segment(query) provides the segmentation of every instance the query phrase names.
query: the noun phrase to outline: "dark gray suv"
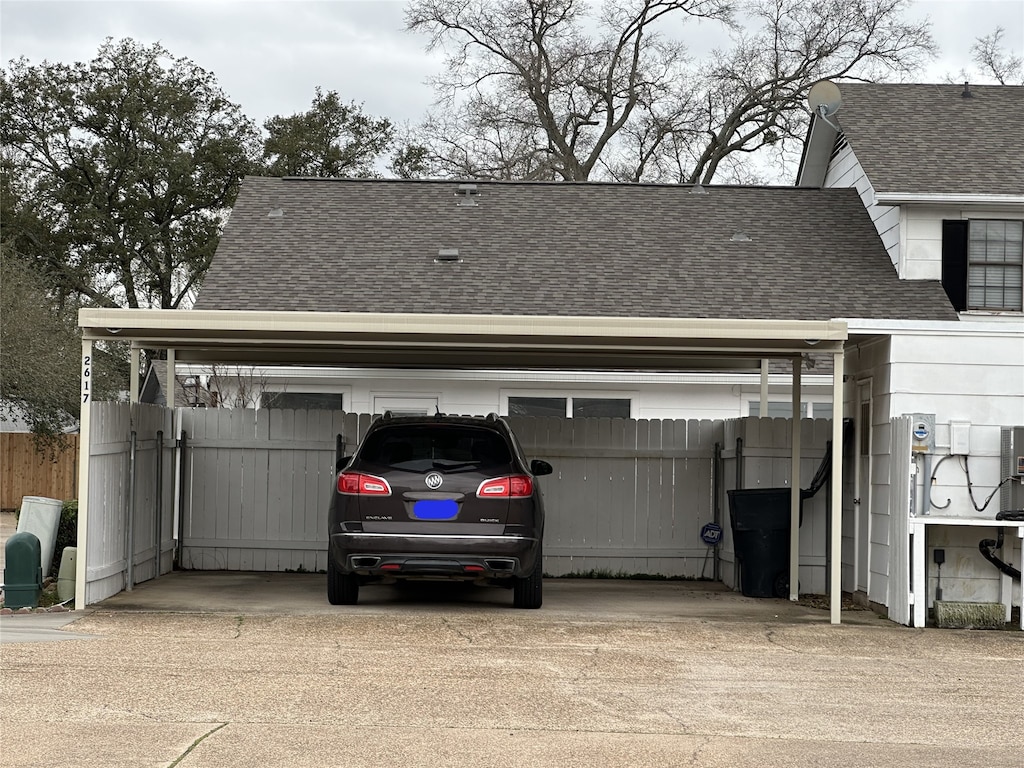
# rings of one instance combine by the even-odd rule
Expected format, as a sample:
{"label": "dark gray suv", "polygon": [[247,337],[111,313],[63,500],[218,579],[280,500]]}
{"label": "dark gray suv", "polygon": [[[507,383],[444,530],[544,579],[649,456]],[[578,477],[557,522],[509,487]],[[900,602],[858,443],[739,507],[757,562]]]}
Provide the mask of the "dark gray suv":
{"label": "dark gray suv", "polygon": [[542,546],[544,515],[542,496],[536,477],[552,473],[552,465],[538,459],[528,463],[507,422],[493,414],[485,418],[446,416],[392,417],[387,413],[372,424],[352,457],[341,460],[329,513],[328,596],[331,604],[356,604],[361,584],[416,579],[458,580],[512,587],[516,608],[539,608],[542,603]]}

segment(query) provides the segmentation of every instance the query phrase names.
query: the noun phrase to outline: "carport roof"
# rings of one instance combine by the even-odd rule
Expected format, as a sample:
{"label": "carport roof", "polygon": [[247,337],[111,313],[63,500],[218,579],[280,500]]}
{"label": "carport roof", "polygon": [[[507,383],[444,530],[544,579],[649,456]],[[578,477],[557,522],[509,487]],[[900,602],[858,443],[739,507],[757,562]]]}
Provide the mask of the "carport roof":
{"label": "carport roof", "polygon": [[440,315],[368,313],[210,311],[91,309],[79,312],[85,340],[130,340],[138,347],[176,349],[178,361],[240,363],[312,363],[330,365],[416,368],[573,368],[597,370],[675,370],[698,367],[743,367],[765,357],[792,357],[808,351],[838,351],[848,336],[846,322],[602,317]]}
{"label": "carport roof", "polygon": [[855,190],[632,184],[317,179],[248,177],[244,182],[195,308],[203,310],[333,312],[442,315],[680,318],[747,320],[830,320],[834,318],[953,320],[957,318],[938,281],[900,281]]}

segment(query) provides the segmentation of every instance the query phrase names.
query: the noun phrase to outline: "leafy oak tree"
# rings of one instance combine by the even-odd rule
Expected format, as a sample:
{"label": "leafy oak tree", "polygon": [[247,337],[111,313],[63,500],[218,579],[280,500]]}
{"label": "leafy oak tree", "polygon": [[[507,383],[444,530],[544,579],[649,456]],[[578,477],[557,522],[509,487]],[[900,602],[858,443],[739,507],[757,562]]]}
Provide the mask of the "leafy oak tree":
{"label": "leafy oak tree", "polygon": [[317,86],[310,110],[290,116],[275,116],[264,122],[266,133],[263,154],[268,174],[278,176],[367,177],[377,175],[373,164],[393,143],[395,130],[390,120],[367,115],[357,103],[343,103],[337,91],[324,92]]}
{"label": "leafy oak tree", "polygon": [[[0,243],[0,420],[24,419],[45,448],[60,448],[59,438],[66,429],[77,423],[80,410],[80,378],[81,350],[77,319],[78,301],[72,298],[62,298],[29,261],[18,255],[9,243]],[[125,386],[127,367],[126,354],[116,346],[96,347],[93,388],[98,398],[108,399]]]}
{"label": "leafy oak tree", "polygon": [[[622,181],[709,182],[713,179],[744,180],[741,159],[761,149],[783,150],[801,136],[807,117],[804,102],[809,86],[822,78],[872,78],[909,74],[935,52],[927,24],[904,20],[905,0],[611,0],[594,9],[577,0],[411,0],[406,13],[407,29],[429,35],[429,48],[446,51],[446,70],[434,80],[439,106],[420,128],[418,140],[427,157],[420,163],[436,175],[488,178],[611,179]],[[690,59],[679,34],[697,21],[730,43],[699,62]]]}
{"label": "leafy oak tree", "polygon": [[129,39],[116,42],[108,38],[91,62],[31,64],[24,58],[9,63],[0,80],[0,133],[4,154],[4,173],[10,175],[13,198],[4,225],[4,239],[40,271],[61,296],[76,296],[96,306],[176,308],[190,302],[212,258],[226,211],[230,208],[243,175],[253,167],[261,149],[258,130],[222,92],[213,75],[184,58],[175,58],[159,44],[146,46]]}

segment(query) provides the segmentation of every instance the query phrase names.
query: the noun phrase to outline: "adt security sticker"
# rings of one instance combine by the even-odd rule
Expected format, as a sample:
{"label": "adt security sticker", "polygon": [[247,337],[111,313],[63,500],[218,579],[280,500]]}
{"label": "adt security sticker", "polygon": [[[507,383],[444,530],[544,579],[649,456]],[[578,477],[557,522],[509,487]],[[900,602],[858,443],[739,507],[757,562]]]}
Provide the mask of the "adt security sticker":
{"label": "adt security sticker", "polygon": [[706,523],[701,530],[701,537],[704,543],[708,546],[715,546],[721,541],[722,533],[722,527],[716,523]]}

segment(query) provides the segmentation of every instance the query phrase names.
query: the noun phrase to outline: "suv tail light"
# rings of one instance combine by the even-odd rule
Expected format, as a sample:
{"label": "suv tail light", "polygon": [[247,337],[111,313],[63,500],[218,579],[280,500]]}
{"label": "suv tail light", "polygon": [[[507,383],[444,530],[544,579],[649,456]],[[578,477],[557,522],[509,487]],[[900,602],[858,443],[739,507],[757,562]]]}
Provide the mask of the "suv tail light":
{"label": "suv tail light", "polygon": [[520,498],[531,497],[533,490],[533,481],[531,477],[526,475],[515,475],[486,480],[479,485],[476,494],[478,498]]}
{"label": "suv tail light", "polygon": [[337,484],[338,493],[349,495],[366,495],[389,496],[392,492],[389,483],[383,478],[366,474],[346,471],[339,474]]}

